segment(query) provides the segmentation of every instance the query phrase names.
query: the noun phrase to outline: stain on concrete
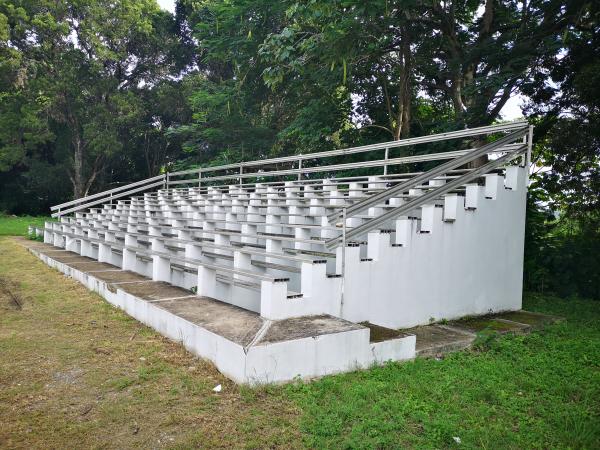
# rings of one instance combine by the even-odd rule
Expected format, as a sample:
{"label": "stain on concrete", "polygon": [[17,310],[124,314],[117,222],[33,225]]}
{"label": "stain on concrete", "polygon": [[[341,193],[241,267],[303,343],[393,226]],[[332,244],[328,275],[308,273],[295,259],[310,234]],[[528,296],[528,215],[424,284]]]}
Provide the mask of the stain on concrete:
{"label": "stain on concrete", "polygon": [[153,303],[153,305],[185,319],[212,332],[240,345],[245,346],[251,343],[253,339],[265,321],[256,313],[206,297],[194,297],[192,298],[166,300],[162,302]]}
{"label": "stain on concrete", "polygon": [[348,331],[366,329],[361,325],[327,315],[309,316],[280,320],[273,323],[262,338],[258,342],[258,344],[265,344],[330,334]]}
{"label": "stain on concrete", "polygon": [[473,333],[477,333],[486,330],[491,330],[502,334],[511,333],[520,333],[529,331],[531,327],[526,324],[518,323],[498,318],[495,316],[479,316],[481,317],[467,318],[456,321],[450,322],[451,326],[463,329]]}
{"label": "stain on concrete", "polygon": [[74,255],[70,252],[59,254],[53,254],[49,252],[41,252],[44,254],[58,262],[64,263],[72,267],[74,263],[75,264],[87,263],[98,262],[90,258],[78,255]]}
{"label": "stain on concrete", "polygon": [[141,281],[146,281],[149,279],[134,272],[128,271],[124,271],[118,270],[116,271],[98,271],[96,272],[92,271],[86,272],[90,275],[100,280],[110,283],[130,282]]}
{"label": "stain on concrete", "polygon": [[444,353],[461,350],[469,347],[475,338],[474,334],[444,326],[438,325],[429,325],[412,328],[404,331],[416,335],[416,351],[417,355],[426,357],[439,355],[440,353]]}
{"label": "stain on concrete", "polygon": [[360,326],[361,325],[370,329],[370,343],[382,342],[384,341],[408,336],[408,334],[398,330],[384,327],[367,322],[360,322]]}
{"label": "stain on concrete", "polygon": [[118,285],[116,287],[132,295],[145,300],[157,300],[181,297],[193,295],[191,291],[178,287],[172,285],[165,282],[159,282],[148,280],[148,283],[138,283]]}
{"label": "stain on concrete", "polygon": [[68,261],[66,262],[68,266],[76,270],[87,273],[94,271],[115,270],[123,270],[116,266],[106,263],[97,261],[90,259],[89,261],[75,262]]}
{"label": "stain on concrete", "polygon": [[498,318],[529,325],[535,329],[539,329],[551,324],[560,322],[564,320],[564,318],[521,310],[522,311],[507,312],[496,315]]}
{"label": "stain on concrete", "polygon": [[40,253],[49,257],[58,262],[66,263],[71,262],[80,262],[93,261],[92,259],[85,257],[73,252],[67,251],[57,252],[42,250]]}

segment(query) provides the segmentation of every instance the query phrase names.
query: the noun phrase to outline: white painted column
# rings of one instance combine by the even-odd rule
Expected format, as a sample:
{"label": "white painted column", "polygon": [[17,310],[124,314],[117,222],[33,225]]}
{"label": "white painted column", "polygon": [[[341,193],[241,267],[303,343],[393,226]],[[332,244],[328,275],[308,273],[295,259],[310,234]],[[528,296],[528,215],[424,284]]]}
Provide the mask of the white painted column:
{"label": "white painted column", "polygon": [[214,298],[216,298],[216,270],[202,266],[198,266],[198,275],[197,294],[200,296],[204,296]]}

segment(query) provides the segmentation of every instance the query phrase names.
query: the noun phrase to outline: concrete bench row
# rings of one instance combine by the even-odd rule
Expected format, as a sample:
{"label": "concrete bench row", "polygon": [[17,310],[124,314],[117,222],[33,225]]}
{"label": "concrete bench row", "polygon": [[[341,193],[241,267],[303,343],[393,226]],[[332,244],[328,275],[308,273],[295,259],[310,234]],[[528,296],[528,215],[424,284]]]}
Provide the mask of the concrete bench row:
{"label": "concrete bench row", "polygon": [[[429,272],[420,256],[412,255],[414,249],[419,248],[434,261],[453,265],[443,247],[457,244],[485,246],[486,232],[501,232],[496,223],[508,228],[506,220],[510,218],[512,197],[507,193],[523,184],[523,168],[507,168],[507,175],[496,173],[485,175],[485,185],[469,184],[460,192],[446,194],[406,216],[398,218],[333,252],[325,251],[324,240],[340,235],[340,224],[328,224],[326,213],[337,205],[326,204],[323,198],[307,200],[304,206],[288,205],[291,186],[256,188],[254,192],[242,194],[237,186],[197,193],[192,189],[169,189],[147,194],[62,218],[60,223],[48,223],[44,233],[45,241],[74,252],[188,289],[196,288],[198,293],[254,311],[270,319],[319,314],[328,314],[356,321],[369,320],[373,295],[393,296],[415,283],[396,270],[404,255],[411,254],[417,267],[418,277],[411,268],[402,269],[416,279]],[[350,219],[346,224],[350,229],[407,200],[401,196],[369,209],[367,214]],[[485,201],[500,199],[499,204],[495,211]],[[411,189],[405,196],[412,197],[419,195],[419,189]],[[350,197],[335,193],[332,201],[340,197],[344,202]],[[432,180],[429,186],[434,187],[445,180]],[[481,221],[477,212],[483,205],[485,209]],[[404,286],[396,286],[399,279],[403,280]],[[457,227],[468,231],[450,231]],[[383,278],[375,273],[387,273]]]}

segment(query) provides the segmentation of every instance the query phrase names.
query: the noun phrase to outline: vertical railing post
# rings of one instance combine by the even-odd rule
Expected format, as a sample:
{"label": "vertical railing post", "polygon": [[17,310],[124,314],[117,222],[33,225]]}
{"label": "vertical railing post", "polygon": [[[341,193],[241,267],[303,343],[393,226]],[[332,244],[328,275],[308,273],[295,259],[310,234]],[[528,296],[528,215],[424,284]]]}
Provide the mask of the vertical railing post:
{"label": "vertical railing post", "polygon": [[533,139],[533,133],[534,125],[529,125],[529,131],[527,135],[527,150],[525,160],[526,180],[526,186],[528,186],[529,182],[531,159]]}
{"label": "vertical railing post", "polygon": [[[297,179],[298,179],[299,182],[302,178],[302,160],[300,157],[298,160],[298,170],[299,170]],[[301,156],[300,154],[299,156]]]}
{"label": "vertical railing post", "polygon": [[[389,147],[386,147],[385,150],[385,154],[384,159],[386,163],[389,158]],[[387,175],[388,171],[388,165],[386,164],[384,164],[384,171],[383,175]]]}
{"label": "vertical railing post", "polygon": [[345,266],[346,244],[346,220],[347,212],[345,206],[342,211],[342,245],[341,258],[342,256],[341,269],[342,275],[341,279],[340,296],[340,317],[342,317],[343,310],[344,304],[345,276]]}
{"label": "vertical railing post", "polygon": [[239,173],[240,175],[239,180],[239,184],[241,187],[242,183],[243,167],[243,166],[244,165],[240,163]]}
{"label": "vertical railing post", "polygon": [[201,188],[202,178],[202,173],[200,169],[199,168],[198,175],[198,187]]}
{"label": "vertical railing post", "polygon": [[529,127],[529,131],[527,135],[527,148],[526,161],[526,165],[529,166],[531,162],[532,145],[533,141],[533,131],[534,127],[535,126],[531,125]]}

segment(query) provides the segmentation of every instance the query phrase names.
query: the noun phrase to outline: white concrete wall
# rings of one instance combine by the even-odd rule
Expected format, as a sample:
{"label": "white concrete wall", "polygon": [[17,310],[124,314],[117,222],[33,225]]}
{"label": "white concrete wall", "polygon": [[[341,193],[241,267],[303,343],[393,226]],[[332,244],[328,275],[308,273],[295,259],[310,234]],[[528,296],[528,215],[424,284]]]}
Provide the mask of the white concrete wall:
{"label": "white concrete wall", "polygon": [[353,321],[367,320],[378,325],[393,328],[406,328],[439,320],[503,310],[521,309],[526,188],[526,175],[525,168],[510,168],[509,180],[512,190],[505,189],[503,176],[500,184],[494,188],[495,179],[489,179],[485,187],[469,187],[467,199],[476,209],[466,210],[458,197],[458,207],[452,213],[457,217],[451,222],[443,222],[443,208],[434,208],[428,213],[433,215],[427,223],[430,233],[419,233],[418,220],[407,220],[399,225],[408,227],[406,234],[396,233],[396,237],[405,246],[393,247],[390,242],[391,235],[374,232],[369,235],[368,254],[374,261],[360,262],[357,250],[349,247],[347,253],[344,309],[341,316]]}
{"label": "white concrete wall", "polygon": [[111,288],[110,284],[55,260],[32,249],[44,262],[79,281],[131,316],[167,337],[184,345],[187,350],[212,362],[225,375],[238,383],[253,384],[278,383],[290,381],[299,378],[305,379],[366,368],[392,360],[407,360],[415,357],[415,336],[411,335],[379,343],[369,343],[369,330],[365,328],[273,343],[253,345],[246,348],[166,310],[160,307],[160,302],[153,303],[139,298],[117,288]]}

